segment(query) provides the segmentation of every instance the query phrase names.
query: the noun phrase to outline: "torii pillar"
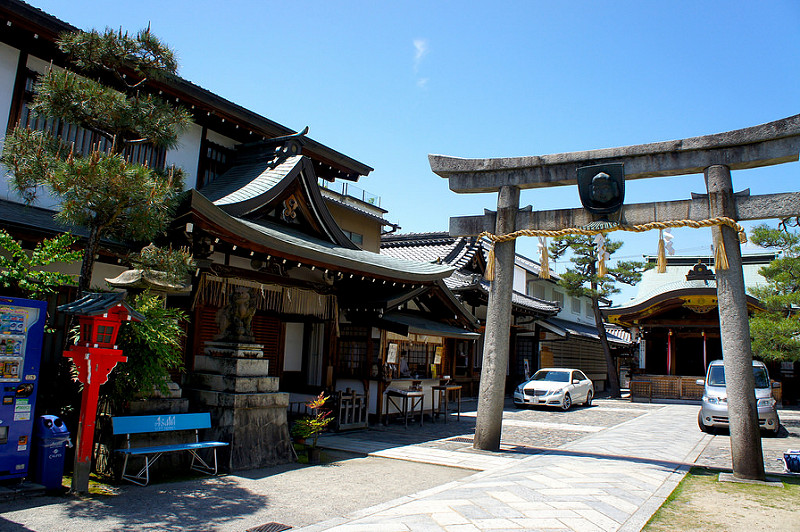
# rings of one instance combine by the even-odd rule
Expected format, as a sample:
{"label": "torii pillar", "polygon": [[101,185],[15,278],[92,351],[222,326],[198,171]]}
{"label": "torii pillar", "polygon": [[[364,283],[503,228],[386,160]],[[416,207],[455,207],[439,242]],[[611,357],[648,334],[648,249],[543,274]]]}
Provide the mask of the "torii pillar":
{"label": "torii pillar", "polygon": [[[782,120],[734,131],[680,140],[616,148],[538,156],[494,159],[466,159],[429,154],[429,161],[433,172],[449,180],[449,188],[457,193],[499,192],[498,213],[450,218],[451,236],[477,235],[484,231],[507,234],[509,220],[516,230],[526,229],[553,230],[584,226],[597,220],[585,209],[566,209],[534,212],[524,208],[511,217],[505,210],[509,203],[502,199],[504,190],[576,185],[578,167],[610,163],[624,163],[626,180],[704,173],[709,194],[679,201],[626,205],[621,210],[619,223],[629,225],[680,220],[699,221],[723,215],[738,221],[800,216],[800,192],[753,196],[745,194],[734,197],[729,170],[746,169],[797,161],[800,150],[800,114]],[[721,336],[727,377],[733,473],[737,478],[763,480],[765,476],[757,418],[749,332],[739,242],[731,228],[721,228],[730,269],[716,271]],[[505,374],[508,350],[502,339],[509,337],[502,318],[510,314],[513,277],[513,250],[497,244],[496,256],[496,276],[489,301],[484,364],[486,383],[482,372],[475,445],[478,449],[497,450],[501,431],[504,390],[496,374],[499,369]]]}
{"label": "torii pillar", "polygon": [[[479,385],[478,412],[473,446],[478,449],[499,451],[502,427],[503,400],[497,401],[498,390],[504,391],[509,356],[512,307],[513,280],[515,265],[515,240],[496,243],[494,247],[495,259],[494,281],[490,285],[484,339],[484,353]],[[495,234],[507,234],[514,231],[516,215],[519,205],[520,190],[515,187],[505,186],[500,189],[498,196],[498,213]]]}

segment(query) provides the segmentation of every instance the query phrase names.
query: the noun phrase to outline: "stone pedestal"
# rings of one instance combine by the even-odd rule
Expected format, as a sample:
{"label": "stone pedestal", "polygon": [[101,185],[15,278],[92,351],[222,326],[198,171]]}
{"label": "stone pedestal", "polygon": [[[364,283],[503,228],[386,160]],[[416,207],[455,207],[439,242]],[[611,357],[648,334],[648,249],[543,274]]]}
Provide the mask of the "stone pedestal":
{"label": "stone pedestal", "polygon": [[254,344],[225,344],[221,342],[209,342],[206,346],[206,354],[195,356],[195,370],[190,374],[185,392],[197,409],[211,412],[212,428],[207,431],[208,437],[222,441],[230,442],[230,447],[218,449],[220,467],[232,471],[264,467],[294,461],[294,456],[287,423],[288,394],[278,392],[279,378],[268,376],[269,361],[263,358],[262,346]]}

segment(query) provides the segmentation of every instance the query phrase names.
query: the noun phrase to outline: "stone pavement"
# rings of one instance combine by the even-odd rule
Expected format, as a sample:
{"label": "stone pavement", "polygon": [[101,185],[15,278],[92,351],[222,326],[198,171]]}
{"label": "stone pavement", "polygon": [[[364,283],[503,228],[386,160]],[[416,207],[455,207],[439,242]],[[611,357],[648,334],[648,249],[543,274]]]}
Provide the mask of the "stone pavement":
{"label": "stone pavement", "polygon": [[[468,447],[447,450],[430,446],[371,441],[358,435],[326,437],[321,445],[344,449],[350,440],[350,450],[388,457],[437,463],[480,470],[477,474],[386,503],[300,529],[305,532],[328,530],[344,532],[367,531],[445,531],[515,530],[638,531],[665,500],[712,437],[696,430],[697,405],[643,405],[630,420],[609,428],[592,429],[578,424],[573,432],[582,435],[554,449],[529,448],[527,454],[509,445],[499,453],[481,453]],[[618,409],[607,407],[610,413]],[[444,442],[460,439],[451,437]]]}

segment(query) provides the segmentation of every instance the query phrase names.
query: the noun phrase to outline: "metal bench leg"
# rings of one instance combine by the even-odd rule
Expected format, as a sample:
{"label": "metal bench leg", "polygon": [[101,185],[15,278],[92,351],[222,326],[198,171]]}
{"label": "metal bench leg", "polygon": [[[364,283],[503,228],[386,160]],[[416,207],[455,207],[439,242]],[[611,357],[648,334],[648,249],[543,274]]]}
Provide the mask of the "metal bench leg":
{"label": "metal bench leg", "polygon": [[149,484],[149,468],[161,457],[163,453],[155,453],[151,461],[150,455],[143,455],[145,460],[145,464],[137,474],[133,475],[126,473],[128,459],[130,455],[126,454],[125,462],[123,468],[122,478],[138,485],[145,486]]}
{"label": "metal bench leg", "polygon": [[[216,475],[218,470],[217,457],[216,448],[212,448],[213,452],[214,462],[213,467],[211,466],[197,454],[197,451],[193,449],[189,449],[189,451],[192,455],[192,461],[189,469],[204,473],[214,475]],[[200,465],[194,465],[197,461]]]}

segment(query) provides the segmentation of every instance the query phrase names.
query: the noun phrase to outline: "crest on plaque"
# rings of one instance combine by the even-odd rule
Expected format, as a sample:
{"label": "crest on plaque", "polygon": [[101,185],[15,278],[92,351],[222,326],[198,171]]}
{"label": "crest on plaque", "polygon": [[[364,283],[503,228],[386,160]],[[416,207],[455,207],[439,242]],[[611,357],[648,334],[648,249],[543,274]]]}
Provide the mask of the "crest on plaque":
{"label": "crest on plaque", "polygon": [[624,187],[625,181],[623,163],[612,163],[582,167],[577,169],[577,182],[582,206],[591,213],[603,215],[614,213],[622,207],[624,199]]}

